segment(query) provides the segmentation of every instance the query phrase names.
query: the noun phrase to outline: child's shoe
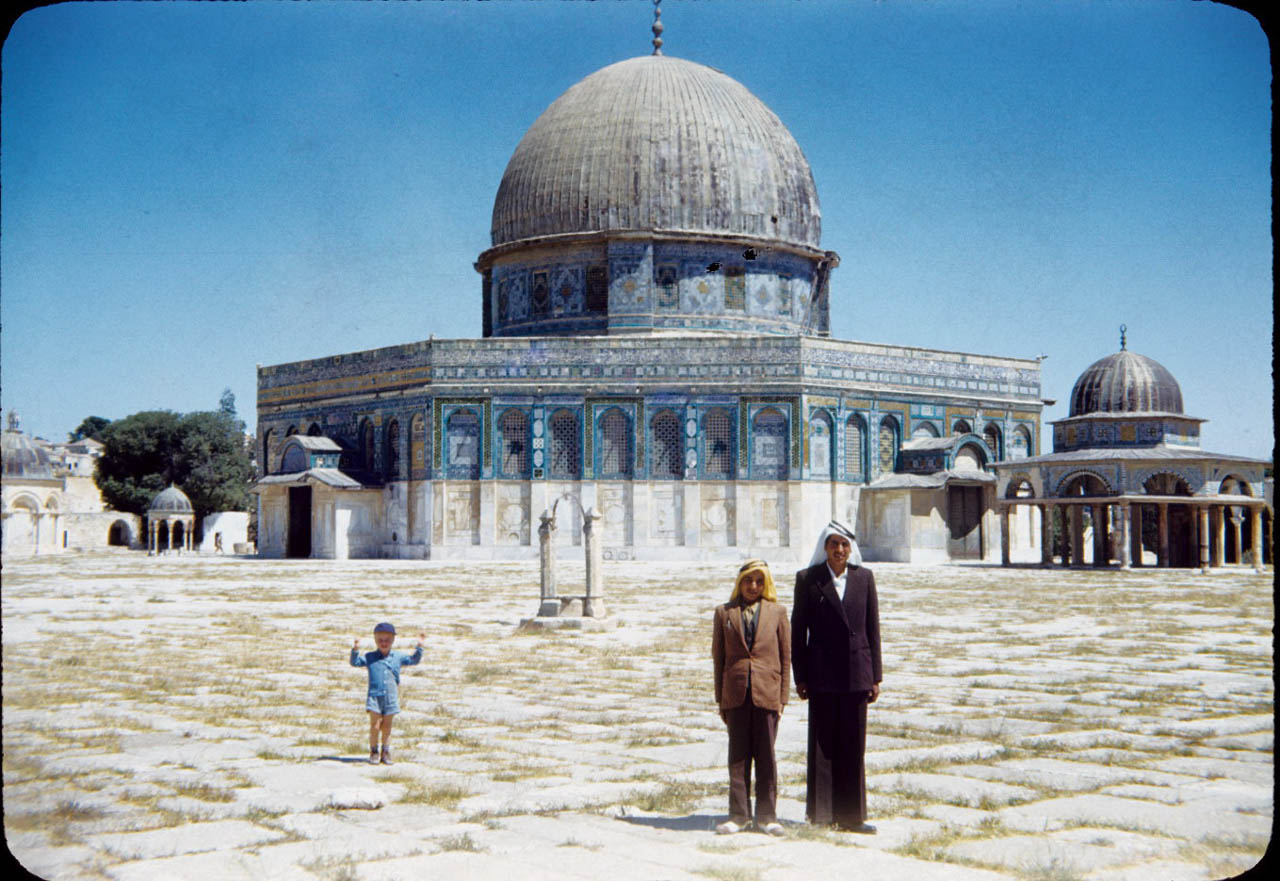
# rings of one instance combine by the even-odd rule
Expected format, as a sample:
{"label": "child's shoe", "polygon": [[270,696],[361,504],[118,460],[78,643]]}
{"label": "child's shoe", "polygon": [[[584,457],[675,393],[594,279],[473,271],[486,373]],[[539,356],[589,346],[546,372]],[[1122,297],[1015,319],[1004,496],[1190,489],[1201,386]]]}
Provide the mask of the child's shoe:
{"label": "child's shoe", "polygon": [[381,763],[385,765],[389,765],[393,764],[390,748],[383,746],[381,753]]}
{"label": "child's shoe", "polygon": [[378,764],[379,760],[379,752],[376,746],[375,748],[371,748],[370,753],[368,760],[368,764]]}

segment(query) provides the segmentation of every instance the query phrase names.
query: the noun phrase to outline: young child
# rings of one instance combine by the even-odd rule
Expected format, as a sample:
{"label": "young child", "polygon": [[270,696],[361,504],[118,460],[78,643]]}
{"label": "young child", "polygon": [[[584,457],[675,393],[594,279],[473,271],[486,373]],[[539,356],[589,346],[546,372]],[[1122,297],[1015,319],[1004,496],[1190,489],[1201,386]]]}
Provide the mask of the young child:
{"label": "young child", "polygon": [[770,835],[786,834],[776,816],[776,762],[774,748],[778,722],[788,700],[791,651],[790,627],[785,609],[777,603],[776,589],[766,562],[754,558],[741,566],[729,602],[715,609],[712,640],[715,696],[721,716],[728,729],[729,801],[729,819],[715,829],[720,834],[733,834],[751,825],[752,819],[750,788],[753,764],[756,778],[755,826]]}
{"label": "young child", "polygon": [[[419,633],[415,651],[411,654],[390,651],[397,632],[392,624],[383,622],[374,627],[374,640],[378,650],[361,655],[359,651],[360,639],[356,638],[351,650],[350,664],[355,667],[368,667],[368,688],[366,706],[370,721],[370,754],[368,760],[369,764],[392,764],[390,741],[394,716],[399,713],[398,688],[401,667],[419,664],[422,658],[425,633]],[[379,732],[383,741],[379,754]]]}

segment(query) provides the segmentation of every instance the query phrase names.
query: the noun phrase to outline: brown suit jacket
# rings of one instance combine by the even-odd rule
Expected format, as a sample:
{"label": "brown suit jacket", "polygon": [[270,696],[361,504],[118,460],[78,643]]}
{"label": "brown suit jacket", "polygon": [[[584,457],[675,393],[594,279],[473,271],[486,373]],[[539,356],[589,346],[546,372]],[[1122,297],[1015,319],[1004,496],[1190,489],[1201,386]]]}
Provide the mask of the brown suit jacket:
{"label": "brown suit jacket", "polygon": [[749,686],[753,704],[764,709],[780,712],[787,702],[790,688],[791,641],[788,617],[785,609],[779,603],[762,599],[753,647],[748,650],[743,627],[741,606],[738,602],[728,603],[716,608],[713,623],[712,655],[714,663],[715,696],[718,705],[723,711],[743,705]]}

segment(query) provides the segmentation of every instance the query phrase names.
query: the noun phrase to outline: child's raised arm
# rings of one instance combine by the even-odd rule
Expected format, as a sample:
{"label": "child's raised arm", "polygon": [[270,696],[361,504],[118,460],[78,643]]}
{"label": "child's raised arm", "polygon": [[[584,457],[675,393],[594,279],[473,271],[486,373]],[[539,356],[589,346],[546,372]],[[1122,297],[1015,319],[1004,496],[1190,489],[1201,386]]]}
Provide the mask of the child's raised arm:
{"label": "child's raised arm", "polygon": [[350,655],[350,665],[357,667],[366,666],[365,659],[359,652],[360,638],[355,638]]}

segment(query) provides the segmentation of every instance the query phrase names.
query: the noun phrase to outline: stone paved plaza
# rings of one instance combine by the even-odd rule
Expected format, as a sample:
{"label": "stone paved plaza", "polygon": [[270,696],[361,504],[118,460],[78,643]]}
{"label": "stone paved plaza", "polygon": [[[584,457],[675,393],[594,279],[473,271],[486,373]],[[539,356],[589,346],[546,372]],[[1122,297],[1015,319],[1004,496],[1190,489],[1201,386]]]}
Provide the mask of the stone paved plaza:
{"label": "stone paved plaza", "polygon": [[[617,630],[518,632],[537,605],[537,564],[275,561],[118,553],[3,561],[3,675],[4,815],[8,847],[31,872],[48,879],[324,881],[440,878],[779,881],[829,876],[918,881],[1217,879],[1251,868],[1268,845],[1273,813],[1272,573],[1163,574],[878,564],[885,672],[882,697],[869,713],[869,806],[876,837],[837,833],[803,825],[805,705],[794,698],[779,727],[780,811],[788,836],[713,834],[727,807],[726,736],[712,703],[709,627],[713,606],[727,598],[733,572],[716,567],[605,564],[606,592]],[[404,672],[393,767],[366,765],[365,673],[347,665],[350,642],[384,618],[397,623],[405,649],[420,628],[428,633],[425,663]],[[561,593],[582,581],[581,563],[561,565]],[[783,572],[778,597],[790,609],[792,578]]]}

